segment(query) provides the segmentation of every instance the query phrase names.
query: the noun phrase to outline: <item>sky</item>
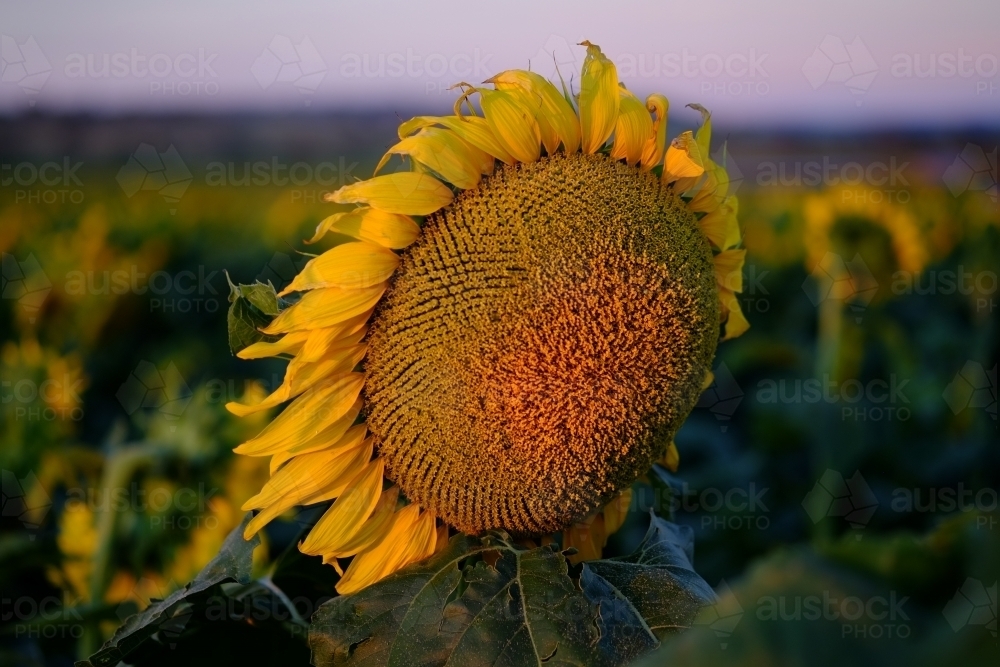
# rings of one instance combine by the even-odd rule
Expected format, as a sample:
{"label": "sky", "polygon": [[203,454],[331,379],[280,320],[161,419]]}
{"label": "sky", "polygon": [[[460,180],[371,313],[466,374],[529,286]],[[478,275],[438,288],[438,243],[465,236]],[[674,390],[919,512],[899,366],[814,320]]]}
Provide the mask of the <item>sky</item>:
{"label": "sky", "polygon": [[556,79],[558,73],[575,88],[584,51],[582,39],[598,44],[618,65],[622,82],[639,96],[661,91],[670,98],[672,116],[690,102],[702,103],[731,126],[880,127],[1000,125],[1000,3],[995,0],[874,0],[734,2],[519,1],[323,1],[293,2],[165,0],[151,1],[4,0],[0,6],[2,73],[0,77],[0,115],[12,116],[28,112],[117,114],[275,112],[383,109],[446,112],[457,97],[451,86],[461,80],[476,84],[507,68],[529,68]]}

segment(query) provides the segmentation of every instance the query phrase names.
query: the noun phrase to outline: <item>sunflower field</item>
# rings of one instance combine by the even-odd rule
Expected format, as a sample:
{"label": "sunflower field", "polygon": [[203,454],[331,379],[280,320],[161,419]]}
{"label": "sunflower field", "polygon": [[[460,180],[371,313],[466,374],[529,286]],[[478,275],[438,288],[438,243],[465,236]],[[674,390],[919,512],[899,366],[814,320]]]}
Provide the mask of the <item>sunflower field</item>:
{"label": "sunflower field", "polygon": [[[1000,256],[996,133],[919,131],[836,134],[747,130],[703,108],[629,94],[597,48],[590,45],[577,98],[514,69],[457,92],[456,115],[434,117],[387,113],[101,119],[28,115],[0,122],[2,294],[0,301],[0,466],[2,478],[0,663],[14,665],[542,665],[986,664],[996,658],[1000,461],[997,434],[998,275]],[[534,137],[519,134],[518,91],[531,90],[546,111]]]}

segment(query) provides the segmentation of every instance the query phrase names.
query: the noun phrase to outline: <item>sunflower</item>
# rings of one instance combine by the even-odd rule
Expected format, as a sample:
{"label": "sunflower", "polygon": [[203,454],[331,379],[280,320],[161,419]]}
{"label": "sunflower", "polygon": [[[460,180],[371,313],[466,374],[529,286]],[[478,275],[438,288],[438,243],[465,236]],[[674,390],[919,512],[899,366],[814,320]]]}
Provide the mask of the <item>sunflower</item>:
{"label": "sunflower", "polygon": [[[281,294],[300,296],[261,331],[278,339],[254,344],[240,352],[241,358],[291,357],[283,384],[259,404],[226,406],[242,416],[292,401],[259,435],[235,449],[238,454],[270,457],[271,479],[243,508],[259,510],[245,531],[248,538],[291,507],[335,500],[298,548],[321,558],[341,572],[337,591],[352,593],[445,546],[450,528],[470,534],[499,529],[525,540],[551,541],[562,530],[564,547],[576,547],[579,558],[599,557],[607,538],[623,523],[631,484],[658,460],[676,468],[675,434],[699,398],[719,340],[740,335],[748,326],[737,303],[744,253],[725,167],[709,159],[711,116],[701,106],[702,127],[667,141],[667,98],[656,93],[642,101],[618,82],[617,69],[596,46],[584,41],[587,52],[576,97],[530,71],[504,71],[478,87],[462,83],[453,115],[409,119],[370,180],[349,184],[326,198],[359,207],[324,219],[309,244],[332,232],[354,238],[313,258]],[[392,156],[408,157],[409,171],[381,173]]]}

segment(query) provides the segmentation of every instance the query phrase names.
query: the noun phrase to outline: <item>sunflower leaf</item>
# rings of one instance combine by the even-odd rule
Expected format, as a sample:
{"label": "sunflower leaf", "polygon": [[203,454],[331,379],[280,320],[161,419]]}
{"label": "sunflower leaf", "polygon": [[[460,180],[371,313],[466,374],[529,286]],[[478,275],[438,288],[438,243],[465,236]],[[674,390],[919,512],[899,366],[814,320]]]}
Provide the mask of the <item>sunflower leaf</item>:
{"label": "sunflower leaf", "polygon": [[186,586],[175,591],[164,599],[155,601],[141,612],[127,618],[123,624],[101,648],[88,659],[76,663],[76,667],[99,667],[119,664],[145,641],[158,632],[165,641],[179,636],[193,614],[193,605],[204,598],[207,591],[219,584],[231,581],[247,584],[251,579],[252,554],[256,546],[260,544],[260,538],[256,535],[250,541],[243,540],[243,531],[253,514],[248,512],[241,525],[232,531],[226,539],[217,556]]}
{"label": "sunflower leaf", "polygon": [[[611,662],[595,659],[599,639],[597,611],[568,576],[568,563],[562,554],[550,547],[527,550],[516,547],[503,536],[490,536],[480,539],[458,535],[443,550],[429,560],[410,567],[355,594],[336,598],[320,607],[314,616],[310,637],[314,665],[414,665],[535,664],[546,661],[554,665],[588,665]],[[463,568],[461,563],[490,550],[498,556],[493,566],[482,560]]]}
{"label": "sunflower leaf", "polygon": [[505,534],[482,537],[455,536],[444,550],[352,595],[335,598],[320,607],[313,617],[309,641],[316,667],[336,665],[358,666],[540,664],[592,666],[623,665],[657,647],[661,635],[690,624],[701,607],[715,599],[710,587],[690,568],[690,533],[654,516],[650,531],[636,552],[624,558],[594,561],[584,566],[579,582],[573,580],[566,557],[552,546],[526,550],[511,543]]}
{"label": "sunflower leaf", "polygon": [[277,296],[275,288],[269,282],[265,284],[258,281],[250,285],[236,285],[230,282],[229,309],[227,317],[228,325],[228,335],[230,350],[234,354],[258,341],[274,341],[277,337],[263,334],[259,330],[267,325],[287,304]]}
{"label": "sunflower leaf", "polygon": [[640,623],[656,640],[690,627],[701,609],[714,603],[715,595],[710,586],[693,570],[693,532],[690,528],[665,521],[650,512],[651,520],[646,536],[635,552],[626,556],[584,563],[581,581],[585,594],[600,605],[602,619],[612,619],[613,627],[606,627],[606,631],[623,632]]}

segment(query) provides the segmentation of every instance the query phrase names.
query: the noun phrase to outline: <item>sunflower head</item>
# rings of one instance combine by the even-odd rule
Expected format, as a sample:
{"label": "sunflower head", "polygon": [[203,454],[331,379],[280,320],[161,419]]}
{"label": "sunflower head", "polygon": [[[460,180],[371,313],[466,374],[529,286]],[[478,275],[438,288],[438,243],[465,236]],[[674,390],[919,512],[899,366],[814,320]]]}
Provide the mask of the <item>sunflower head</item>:
{"label": "sunflower head", "polygon": [[[291,506],[337,499],[299,548],[339,567],[337,559],[354,557],[338,588],[353,591],[433,552],[447,538],[448,525],[470,534],[495,529],[529,537],[565,530],[564,544],[597,556],[608,535],[622,523],[630,485],[657,460],[677,466],[673,438],[698,399],[720,338],[736,337],[748,327],[737,302],[744,254],[726,170],[708,158],[712,122],[704,108],[702,129],[667,140],[667,98],[656,94],[641,101],[619,83],[616,69],[597,47],[588,42],[578,96],[528,71],[502,71],[481,88],[462,83],[453,116],[415,118],[400,125],[400,141],[389,150],[371,179],[344,187],[328,197],[336,203],[361,205],[323,220],[311,242],[332,230],[355,238],[312,259],[286,291],[301,296],[263,331],[282,338],[242,350],[247,359],[286,353],[292,357],[283,385],[257,405],[230,404],[230,409],[242,415],[295,399],[262,433],[236,450],[251,456],[271,456],[272,479],[244,508],[261,510],[247,529],[249,535]],[[380,174],[394,154],[409,158],[409,171]]]}

